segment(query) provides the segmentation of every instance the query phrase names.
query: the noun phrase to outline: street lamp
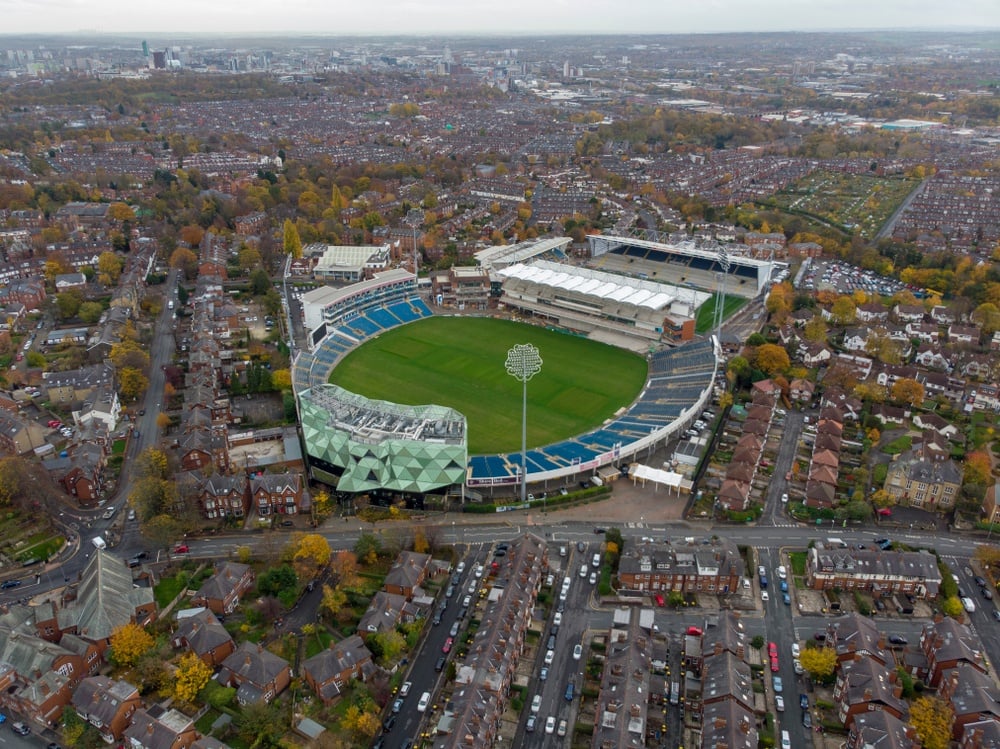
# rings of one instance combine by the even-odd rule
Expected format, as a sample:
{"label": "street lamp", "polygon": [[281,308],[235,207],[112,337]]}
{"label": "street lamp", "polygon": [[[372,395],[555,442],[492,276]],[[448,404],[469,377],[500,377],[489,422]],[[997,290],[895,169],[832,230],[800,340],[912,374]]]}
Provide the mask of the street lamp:
{"label": "street lamp", "polygon": [[530,379],[541,371],[542,361],[538,348],[530,344],[517,344],[508,350],[505,365],[507,373],[522,383],[522,429],[521,462],[521,499],[522,503],[526,501],[526,483],[527,477],[526,462],[527,384]]}

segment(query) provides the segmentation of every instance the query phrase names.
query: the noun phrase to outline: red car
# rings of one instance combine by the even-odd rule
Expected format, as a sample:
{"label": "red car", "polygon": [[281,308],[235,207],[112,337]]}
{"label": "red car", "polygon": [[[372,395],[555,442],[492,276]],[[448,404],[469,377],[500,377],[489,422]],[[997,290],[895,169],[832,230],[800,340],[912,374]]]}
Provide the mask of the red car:
{"label": "red car", "polygon": [[887,517],[891,516],[892,512],[890,508],[879,508],[876,513],[880,516]]}
{"label": "red car", "polygon": [[189,553],[189,546],[185,544],[179,544],[174,549],[174,553]]}
{"label": "red car", "polygon": [[453,637],[448,637],[445,642],[442,648],[442,652],[446,654],[450,652],[453,644]]}
{"label": "red car", "polygon": [[692,625],[687,628],[686,634],[690,636],[702,636],[703,632],[701,628]]}
{"label": "red car", "polygon": [[770,659],[770,668],[773,674],[779,671],[779,665],[777,656],[772,656]]}
{"label": "red car", "polygon": [[768,647],[768,654],[770,658],[776,658],[778,654],[776,643],[772,642],[769,642]]}
{"label": "red car", "polygon": [[654,597],[655,603],[656,601],[657,606],[661,607],[665,607],[665,602],[664,597],[660,594],[656,594]]}

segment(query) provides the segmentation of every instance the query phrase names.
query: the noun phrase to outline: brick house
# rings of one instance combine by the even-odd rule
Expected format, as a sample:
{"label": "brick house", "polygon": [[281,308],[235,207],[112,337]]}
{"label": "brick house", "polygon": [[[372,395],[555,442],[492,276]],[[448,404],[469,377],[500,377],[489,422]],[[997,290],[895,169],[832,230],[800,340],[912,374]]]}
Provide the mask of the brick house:
{"label": "brick house", "polygon": [[171,638],[173,647],[178,649],[183,648],[195,654],[207,664],[214,668],[218,666],[235,651],[236,647],[234,640],[212,612],[205,608],[189,615],[178,614],[177,628]]}
{"label": "brick house", "polygon": [[709,544],[697,544],[678,539],[669,543],[648,542],[627,546],[619,564],[619,578],[623,589],[640,592],[695,592],[718,594],[737,591],[746,567],[734,543],[724,539],[713,538]]}
{"label": "brick house", "polygon": [[915,448],[898,455],[889,465],[883,488],[897,503],[926,508],[932,510],[939,509],[944,510],[953,508],[961,486],[962,473],[956,463],[949,458],[941,459],[931,459],[921,449]]}
{"label": "brick house", "polygon": [[430,555],[408,551],[401,551],[385,578],[383,588],[386,592],[412,598],[415,589],[419,587],[427,576],[431,566],[432,560]]}
{"label": "brick house", "polygon": [[840,589],[846,591],[860,590],[870,592],[876,598],[888,597],[899,593],[932,599],[937,597],[941,576],[934,556],[925,552],[886,551],[866,549],[823,548],[819,545],[808,550],[806,564],[806,582],[809,587],[818,590]]}
{"label": "brick house", "polygon": [[944,618],[924,626],[919,645],[927,660],[927,677],[919,674],[930,687],[937,688],[948,673],[963,663],[981,672],[986,674],[986,665],[978,639],[967,626],[949,618]]}
{"label": "brick house", "polygon": [[368,608],[359,621],[356,631],[363,637],[373,633],[388,631],[395,628],[398,624],[412,621],[416,619],[420,611],[415,605],[407,601],[406,597],[401,595],[388,593],[384,591],[377,591],[371,601]]}
{"label": "brick house", "polygon": [[257,644],[245,642],[223,662],[218,678],[219,683],[237,688],[237,700],[242,705],[255,704],[261,702],[269,703],[288,686],[291,680],[291,672],[288,662]]}
{"label": "brick house", "polygon": [[884,667],[894,661],[886,647],[884,636],[870,619],[855,613],[850,613],[836,619],[827,626],[825,646],[834,648],[837,655],[838,663],[843,667],[846,662],[862,659],[872,659]]}
{"label": "brick house", "polygon": [[153,705],[147,708],[140,708],[134,712],[132,722],[125,732],[126,745],[127,749],[187,749],[198,739],[198,733],[191,718],[173,708],[167,709],[160,705]]}
{"label": "brick house", "polygon": [[846,662],[837,677],[833,693],[833,700],[837,708],[838,719],[849,729],[856,715],[878,710],[884,711],[903,721],[908,715],[908,706],[901,696],[902,689],[895,671],[886,669],[885,665],[867,657],[854,660]]}
{"label": "brick house", "polygon": [[375,669],[371,653],[360,636],[352,635],[339,642],[331,643],[330,647],[302,663],[303,677],[305,681],[325,704],[329,705],[339,696],[343,687],[354,679],[364,681]]}
{"label": "brick house", "polygon": [[876,710],[869,713],[857,714],[852,723],[844,749],[869,749],[874,746],[880,749],[917,749],[919,745],[914,728],[890,713]]}
{"label": "brick house", "polygon": [[953,710],[952,739],[957,740],[961,739],[969,724],[975,724],[985,720],[1000,721],[1000,691],[992,678],[981,670],[967,663],[958,663],[955,667],[943,673],[938,692],[938,696],[950,704]]}
{"label": "brick house", "polygon": [[63,708],[70,702],[73,690],[86,673],[86,664],[80,655],[67,648],[41,639],[36,636],[0,628],[0,703],[6,711],[16,711],[37,724],[46,726],[60,718]]}
{"label": "brick house", "polygon": [[81,718],[97,728],[105,742],[110,744],[121,740],[134,712],[143,705],[137,688],[124,680],[112,680],[106,676],[97,675],[83,679],[73,694],[72,705]]}
{"label": "brick house", "polygon": [[196,593],[192,600],[195,605],[205,606],[216,615],[226,615],[232,613],[240,603],[241,596],[253,587],[255,582],[254,570],[248,565],[230,562],[223,562],[217,566],[215,573],[203,583],[201,587]]}
{"label": "brick house", "polygon": [[299,473],[287,473],[283,474],[264,474],[253,477],[250,482],[251,504],[259,515],[264,516],[275,514],[296,514],[304,510],[304,496],[302,478]]}

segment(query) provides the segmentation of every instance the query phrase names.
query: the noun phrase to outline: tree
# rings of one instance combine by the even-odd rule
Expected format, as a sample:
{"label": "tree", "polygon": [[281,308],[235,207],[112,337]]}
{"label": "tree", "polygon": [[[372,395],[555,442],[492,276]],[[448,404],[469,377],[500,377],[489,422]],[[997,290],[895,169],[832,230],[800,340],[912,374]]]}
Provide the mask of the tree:
{"label": "tree", "polygon": [[78,313],[83,302],[82,294],[79,289],[71,288],[56,294],[55,299],[57,313],[61,319],[65,320],[75,317]]}
{"label": "tree", "polygon": [[758,348],[757,355],[757,366],[764,372],[770,375],[774,375],[787,370],[790,365],[790,359],[787,352],[783,347],[776,344],[764,344]]}
{"label": "tree", "polygon": [[170,416],[162,412],[157,415],[156,420],[156,425],[161,431],[166,429],[171,424],[171,420]]}
{"label": "tree", "polygon": [[119,373],[119,377],[120,391],[123,397],[128,400],[136,400],[145,392],[149,385],[149,380],[140,370],[130,367],[125,367]]}
{"label": "tree", "polygon": [[268,290],[273,288],[269,277],[265,269],[261,267],[258,267],[250,273],[250,292],[255,296],[260,296],[266,294]]}
{"label": "tree", "polygon": [[414,527],[413,551],[417,553],[427,553],[429,546],[427,541],[425,529],[421,526]]}
{"label": "tree", "polygon": [[958,596],[953,595],[945,598],[941,604],[942,613],[946,616],[953,618],[959,618],[962,616],[964,609],[962,602]]}
{"label": "tree", "polygon": [[991,302],[985,302],[977,307],[971,315],[972,321],[980,325],[983,333],[990,335],[1000,329],[1000,310],[997,305]]}
{"label": "tree", "polygon": [[720,409],[724,409],[729,407],[733,405],[734,399],[732,393],[728,391],[722,393],[719,397],[718,401]]}
{"label": "tree", "polygon": [[806,648],[801,651],[799,660],[804,670],[808,672],[813,679],[824,681],[834,674],[837,664],[837,656],[834,648],[824,647],[822,648]]}
{"label": "tree", "polygon": [[174,516],[167,514],[159,514],[152,517],[147,521],[140,523],[140,532],[150,543],[159,548],[169,548],[175,539],[179,538],[183,531],[181,523]]}
{"label": "tree", "polygon": [[963,473],[963,484],[974,484],[984,486],[990,482],[992,477],[992,471],[990,458],[986,452],[982,450],[978,450],[966,454]]}
{"label": "tree", "polygon": [[83,302],[78,309],[78,315],[83,322],[89,325],[97,323],[103,313],[104,309],[102,305],[98,302]]}
{"label": "tree", "polygon": [[269,595],[279,595],[283,590],[295,588],[297,581],[297,576],[295,570],[291,567],[287,565],[281,565],[269,569],[258,578],[258,589],[262,594]]}
{"label": "tree", "polygon": [[388,666],[396,661],[407,645],[405,639],[397,630],[387,630],[370,635],[365,642],[369,649],[383,666]]}
{"label": "tree", "polygon": [[803,335],[806,340],[813,342],[825,342],[827,338],[827,326],[826,322],[821,315],[814,315],[814,317],[805,325]]}
{"label": "tree", "polygon": [[280,734],[288,723],[280,719],[278,708],[275,704],[259,701],[242,706],[237,712],[233,722],[237,734],[244,744],[262,749],[265,747],[276,746]]}
{"label": "tree", "polygon": [[124,264],[123,257],[112,251],[106,251],[101,253],[98,259],[98,265],[99,281],[106,286],[112,286],[118,283]]}
{"label": "tree", "polygon": [[272,371],[271,383],[274,388],[280,390],[290,390],[292,385],[290,370],[285,368]]}
{"label": "tree", "polygon": [[353,587],[357,584],[358,578],[358,563],[357,556],[352,552],[348,550],[339,550],[332,557],[330,561],[331,574],[337,586],[343,588],[348,588]]}
{"label": "tree", "polygon": [[924,385],[911,378],[900,378],[893,384],[890,392],[891,396],[894,401],[915,406],[922,404],[924,399]]}
{"label": "tree", "polygon": [[857,306],[854,299],[849,295],[844,295],[837,298],[831,306],[831,318],[835,324],[844,326],[852,324],[856,319]]}
{"label": "tree", "polygon": [[983,544],[976,546],[973,557],[984,569],[989,569],[1000,566],[1000,547],[989,544]]}
{"label": "tree", "polygon": [[107,217],[117,222],[133,221],[137,218],[133,210],[128,204],[121,202],[113,202],[108,208]]}
{"label": "tree", "polygon": [[133,623],[129,623],[120,626],[113,631],[110,639],[111,657],[117,665],[128,666],[133,665],[147,652],[153,648],[156,640],[142,627]]}
{"label": "tree", "polygon": [[362,560],[368,565],[374,564],[377,560],[378,556],[381,552],[381,539],[372,533],[365,532],[360,535],[354,547],[355,557]]}
{"label": "tree", "polygon": [[143,349],[137,341],[130,338],[124,338],[112,346],[108,356],[118,371],[128,367],[139,370],[145,370],[149,364],[149,353]]}
{"label": "tree", "polygon": [[297,534],[297,538],[293,541],[294,547],[293,558],[299,577],[303,579],[315,576],[318,571],[329,563],[332,553],[329,543],[324,537],[318,534]]}
{"label": "tree", "polygon": [[142,478],[151,477],[161,479],[165,479],[170,476],[168,455],[165,452],[155,447],[147,447],[137,456],[133,464],[136,475]]}
{"label": "tree", "polygon": [[357,705],[350,705],[345,712],[341,722],[342,726],[353,733],[357,740],[367,744],[373,738],[380,728],[380,723],[378,715],[373,709],[364,709]]}
{"label": "tree", "polygon": [[182,271],[186,279],[191,280],[197,276],[198,262],[198,256],[191,250],[183,247],[179,247],[171,254],[169,262],[170,267]]}
{"label": "tree", "polygon": [[910,713],[910,722],[914,727],[924,749],[947,749],[951,742],[951,734],[954,715],[953,709],[947,702],[935,696],[926,695],[919,698],[911,704]]}
{"label": "tree", "polygon": [[338,620],[344,615],[350,613],[350,609],[344,609],[347,602],[347,594],[338,587],[334,587],[324,584],[322,591],[323,595],[319,607],[322,610],[328,613],[333,619]]}
{"label": "tree", "polygon": [[175,679],[173,692],[175,697],[187,703],[193,703],[202,689],[208,684],[213,672],[212,668],[207,664],[196,654],[192,652],[187,652],[180,657],[175,674]]}
{"label": "tree", "polygon": [[72,706],[68,705],[63,709],[61,717],[62,727],[62,743],[70,747],[75,747],[78,743],[89,723],[83,720]]}
{"label": "tree", "polygon": [[283,226],[283,247],[285,254],[297,259],[302,258],[302,243],[297,226],[290,219],[286,219]]}
{"label": "tree", "polygon": [[262,257],[260,251],[253,247],[244,245],[239,249],[238,256],[238,264],[243,274],[248,274],[262,265]]}

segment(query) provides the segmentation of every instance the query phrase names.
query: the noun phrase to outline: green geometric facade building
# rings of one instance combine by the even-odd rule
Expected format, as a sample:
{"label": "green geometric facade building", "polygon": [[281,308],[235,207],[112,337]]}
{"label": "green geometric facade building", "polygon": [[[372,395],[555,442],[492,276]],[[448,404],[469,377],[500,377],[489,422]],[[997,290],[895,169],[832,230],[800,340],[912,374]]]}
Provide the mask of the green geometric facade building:
{"label": "green geometric facade building", "polygon": [[462,414],[452,409],[435,405],[409,406],[366,398],[334,385],[326,384],[299,392],[299,412],[307,457],[313,477],[335,486],[338,491],[357,493],[381,489],[404,492],[425,493],[465,482],[468,464],[466,419]]}

